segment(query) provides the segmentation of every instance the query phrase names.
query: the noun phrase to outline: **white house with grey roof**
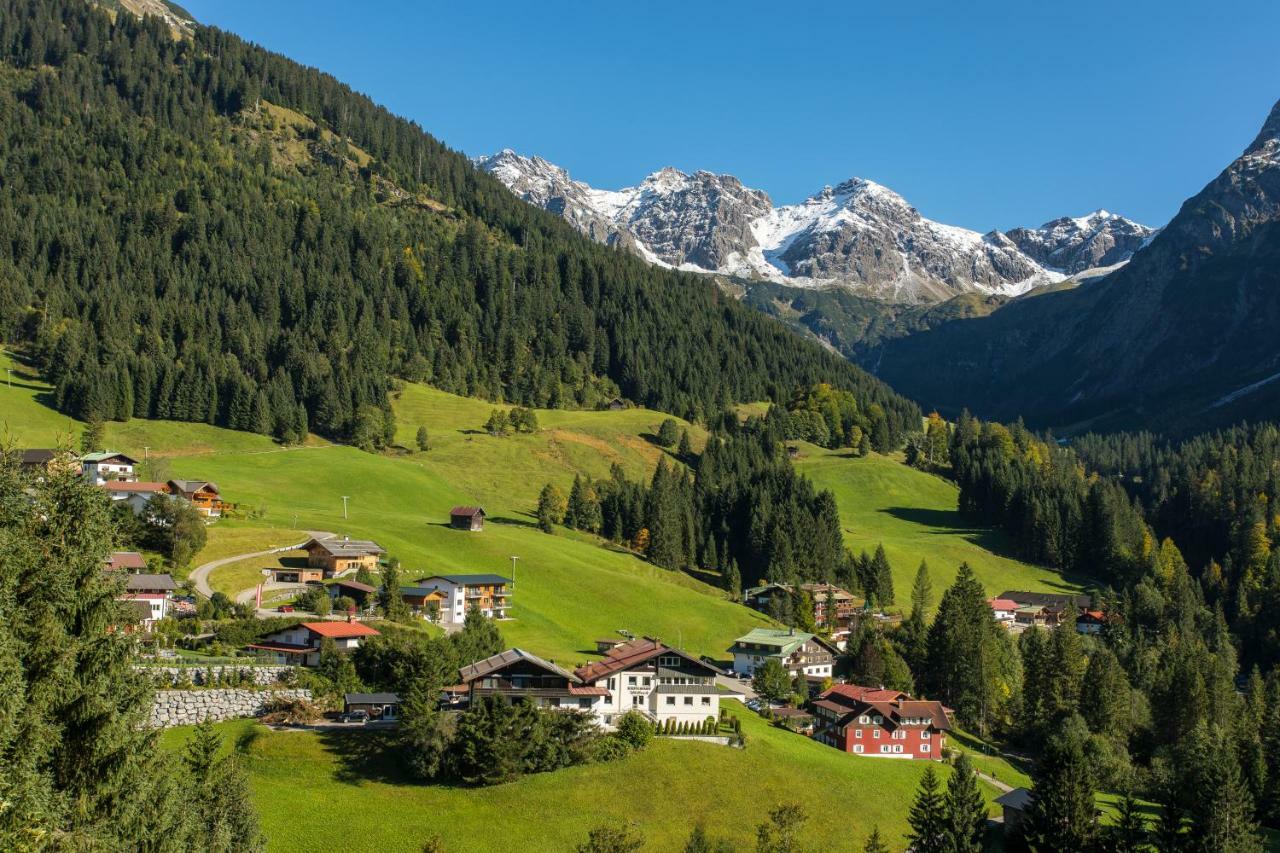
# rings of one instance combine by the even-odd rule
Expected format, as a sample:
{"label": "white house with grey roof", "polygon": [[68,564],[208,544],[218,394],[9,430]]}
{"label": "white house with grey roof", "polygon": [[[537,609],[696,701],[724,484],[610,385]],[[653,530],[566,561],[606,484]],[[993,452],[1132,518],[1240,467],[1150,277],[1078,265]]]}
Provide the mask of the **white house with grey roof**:
{"label": "white house with grey roof", "polygon": [[495,574],[452,574],[430,576],[417,579],[413,588],[402,588],[402,593],[408,597],[408,589],[428,593],[434,590],[444,596],[439,605],[438,619],[441,623],[461,625],[472,607],[477,608],[482,615],[496,619],[509,619],[508,588],[511,582],[508,578]]}

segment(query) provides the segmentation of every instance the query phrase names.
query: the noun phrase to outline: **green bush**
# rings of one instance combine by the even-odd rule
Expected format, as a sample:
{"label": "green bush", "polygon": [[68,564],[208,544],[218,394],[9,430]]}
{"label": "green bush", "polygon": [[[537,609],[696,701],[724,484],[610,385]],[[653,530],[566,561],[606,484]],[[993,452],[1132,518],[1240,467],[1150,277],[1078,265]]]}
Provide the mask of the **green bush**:
{"label": "green bush", "polygon": [[654,735],[654,727],[644,716],[634,711],[628,711],[618,720],[616,736],[625,741],[636,750],[642,750],[647,746]]}
{"label": "green bush", "polygon": [[596,744],[596,749],[594,757],[596,761],[605,762],[619,760],[629,755],[634,751],[632,745],[627,741],[615,735],[610,735],[599,739]]}

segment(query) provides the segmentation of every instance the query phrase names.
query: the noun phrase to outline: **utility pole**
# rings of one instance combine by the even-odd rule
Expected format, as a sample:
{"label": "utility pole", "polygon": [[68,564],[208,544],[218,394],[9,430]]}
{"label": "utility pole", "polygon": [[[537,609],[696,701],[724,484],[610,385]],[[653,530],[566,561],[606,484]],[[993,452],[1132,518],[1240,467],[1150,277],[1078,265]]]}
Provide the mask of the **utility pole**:
{"label": "utility pole", "polygon": [[342,496],[343,506],[343,514],[344,520],[348,518],[348,509],[347,511],[349,496]]}
{"label": "utility pole", "polygon": [[516,583],[516,565],[519,558],[518,556],[512,555],[510,558],[512,566],[512,581],[511,585],[514,590]]}
{"label": "utility pole", "polygon": [[6,368],[7,378],[7,387],[11,390],[12,368]]}
{"label": "utility pole", "polygon": [[149,446],[144,446],[144,462],[149,461]]}

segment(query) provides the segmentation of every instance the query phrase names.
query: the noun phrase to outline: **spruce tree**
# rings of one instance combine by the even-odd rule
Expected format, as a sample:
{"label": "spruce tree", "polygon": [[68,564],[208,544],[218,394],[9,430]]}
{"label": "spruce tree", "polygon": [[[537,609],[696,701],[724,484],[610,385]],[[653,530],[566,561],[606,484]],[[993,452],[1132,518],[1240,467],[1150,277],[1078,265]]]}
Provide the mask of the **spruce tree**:
{"label": "spruce tree", "polygon": [[1115,823],[1106,829],[1107,847],[1117,853],[1147,853],[1150,849],[1150,836],[1148,820],[1135,796],[1130,792],[1126,792],[1117,808],[1117,815]]}
{"label": "spruce tree", "polygon": [[193,807],[191,816],[204,840],[204,847],[212,853],[247,853],[264,849],[265,845],[250,798],[247,775],[235,753],[219,758],[218,754],[223,740],[207,720],[197,726],[187,746],[185,761],[191,783],[190,796]]}
{"label": "spruce tree", "polygon": [[430,441],[427,427],[424,425],[420,425],[417,430],[415,438],[415,442],[418,450],[424,452],[430,450]]}
{"label": "spruce tree", "polygon": [[883,840],[880,833],[878,826],[874,826],[863,848],[864,853],[889,853],[889,849]]}
{"label": "spruce tree", "polygon": [[949,849],[948,845],[946,805],[934,767],[929,765],[922,776],[916,797],[907,816],[911,831],[908,837],[912,849],[918,853],[946,853]]}
{"label": "spruce tree", "polygon": [[952,775],[948,781],[943,807],[947,845],[946,849],[952,853],[982,853],[986,822],[986,805],[978,786],[972,765],[967,753],[962,752],[955,762]]}
{"label": "spruce tree", "polygon": [[1085,754],[1084,745],[1088,737],[1087,727],[1078,716],[1067,720],[1058,733],[1050,737],[1033,775],[1034,784],[1023,827],[1026,841],[1032,850],[1089,850],[1097,839],[1098,833],[1095,799],[1095,780],[1090,760]]}
{"label": "spruce tree", "polygon": [[381,586],[379,592],[379,604],[383,613],[388,620],[396,622],[405,622],[411,618],[411,612],[401,593],[399,560],[388,556],[381,570]]}
{"label": "spruce tree", "polygon": [[882,544],[878,544],[871,562],[870,573],[875,590],[875,598],[877,603],[881,608],[894,603],[895,598],[891,567]]}

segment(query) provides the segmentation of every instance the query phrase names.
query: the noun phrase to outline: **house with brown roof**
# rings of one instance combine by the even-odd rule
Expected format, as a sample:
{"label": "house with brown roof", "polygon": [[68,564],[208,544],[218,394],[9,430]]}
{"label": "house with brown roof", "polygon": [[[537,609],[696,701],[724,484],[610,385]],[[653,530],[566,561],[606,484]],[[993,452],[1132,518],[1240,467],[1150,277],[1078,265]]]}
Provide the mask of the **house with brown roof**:
{"label": "house with brown roof", "polygon": [[19,463],[23,469],[34,472],[40,475],[61,471],[74,471],[80,467],[79,459],[71,451],[63,449],[36,448],[22,450],[19,459]]}
{"label": "house with brown roof", "polygon": [[896,690],[845,684],[833,686],[811,703],[815,721],[814,739],[853,754],[891,758],[942,759],[946,733],[951,728],[950,713],[939,701],[913,699]]}
{"label": "house with brown roof", "polygon": [[724,674],[721,670],[682,650],[668,646],[656,638],[645,637],[631,640],[608,650],[602,659],[576,668],[573,673],[585,684],[605,688],[607,695],[595,709],[604,724],[611,725],[625,712],[637,711],[659,724],[671,719],[677,722],[701,723],[708,717],[719,718],[719,694],[715,682],[716,676]]}
{"label": "house with brown roof", "polygon": [[778,596],[797,596],[801,593],[807,593],[812,604],[814,622],[834,639],[839,640],[847,636],[865,604],[865,600],[836,585],[827,583],[802,583],[798,587],[790,584],[768,583],[744,591],[744,603],[753,609],[766,614],[770,613],[773,599]]}
{"label": "house with brown roof", "polygon": [[603,687],[586,684],[577,675],[522,649],[513,648],[460,668],[460,681],[467,689],[468,701],[474,703],[478,698],[498,696],[510,700],[525,699],[539,707],[597,713],[597,706],[608,694]]}
{"label": "house with brown roof", "polygon": [[375,600],[377,592],[375,587],[358,581],[350,580],[338,580],[326,588],[331,599],[336,599],[343,596],[348,597],[355,601],[358,607],[366,607]]}
{"label": "house with brown roof", "polygon": [[182,497],[189,503],[202,515],[213,518],[220,517],[225,507],[216,484],[207,481],[181,480],[176,479],[168,481],[167,486],[169,493]]}
{"label": "house with brown roof", "polygon": [[372,571],[377,568],[379,557],[387,552],[379,545],[371,540],[354,540],[346,536],[321,539],[312,538],[301,547],[307,554],[307,568],[314,571],[306,572],[300,569],[279,571],[277,575],[288,575],[294,579],[285,582],[306,582],[310,580],[321,580],[356,572],[362,567]]}
{"label": "house with brown roof", "polygon": [[132,551],[114,551],[109,554],[105,562],[106,569],[110,571],[147,572],[148,566],[144,558],[140,553]]}
{"label": "house with brown roof", "polygon": [[345,622],[339,621],[304,622],[268,635],[246,647],[279,664],[314,666],[318,665],[321,645],[324,639],[332,639],[339,652],[351,652],[360,646],[365,638],[381,635],[379,631],[363,623],[349,620]]}
{"label": "house with brown roof", "polygon": [[119,596],[118,600],[132,603],[142,617],[140,623],[148,632],[154,627],[154,623],[170,615],[173,608],[173,594],[178,587],[170,574],[129,573],[125,580],[125,592]]}
{"label": "house with brown roof", "polygon": [[450,524],[452,528],[477,532],[482,531],[486,514],[482,507],[475,506],[455,506],[450,511]]}

